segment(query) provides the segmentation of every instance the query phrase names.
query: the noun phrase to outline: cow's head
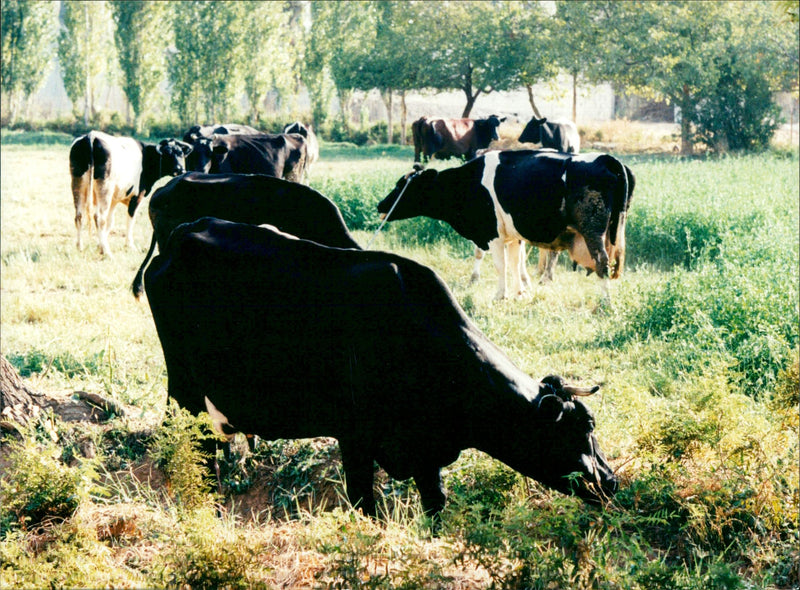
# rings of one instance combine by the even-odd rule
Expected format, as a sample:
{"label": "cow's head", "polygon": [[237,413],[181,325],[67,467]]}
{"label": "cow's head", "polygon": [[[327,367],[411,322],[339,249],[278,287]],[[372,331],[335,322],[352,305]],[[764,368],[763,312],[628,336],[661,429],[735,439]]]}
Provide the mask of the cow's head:
{"label": "cow's head", "polygon": [[187,172],[185,157],[193,151],[193,145],[171,138],[162,140],[156,145],[156,151],[159,156],[159,170],[161,176],[177,176]]}
{"label": "cow's head", "polygon": [[186,163],[188,171],[194,171],[208,173],[210,169],[212,161],[212,139],[204,136],[198,136],[192,141],[193,149],[186,159]]}
{"label": "cow's head", "polygon": [[594,417],[588,408],[574,397],[592,395],[600,387],[580,388],[568,385],[560,376],[549,375],[540,381],[538,394],[532,401],[539,431],[538,448],[530,450],[538,455],[536,473],[533,477],[548,487],[567,494],[575,494],[589,502],[600,502],[614,494],[618,486],[618,481],[600,448],[594,433]]}
{"label": "cow's head", "polygon": [[298,121],[289,124],[284,127],[283,132],[285,134],[292,134],[292,133],[301,135],[306,138],[308,138],[309,131],[307,127],[302,123]]}
{"label": "cow's head", "polygon": [[499,140],[499,136],[497,130],[500,124],[506,120],[506,116],[501,118],[493,114],[485,119],[487,122],[491,130],[490,140],[493,141]]}
{"label": "cow's head", "polygon": [[382,219],[386,217],[391,210],[390,220],[400,220],[422,215],[431,215],[430,207],[431,201],[428,196],[435,194],[434,185],[438,176],[438,171],[426,168],[416,163],[413,170],[399,179],[394,188],[377,206],[378,211]]}
{"label": "cow's head", "polygon": [[522,143],[541,143],[541,128],[547,121],[546,117],[539,119],[534,116],[527,124],[520,136],[518,141]]}

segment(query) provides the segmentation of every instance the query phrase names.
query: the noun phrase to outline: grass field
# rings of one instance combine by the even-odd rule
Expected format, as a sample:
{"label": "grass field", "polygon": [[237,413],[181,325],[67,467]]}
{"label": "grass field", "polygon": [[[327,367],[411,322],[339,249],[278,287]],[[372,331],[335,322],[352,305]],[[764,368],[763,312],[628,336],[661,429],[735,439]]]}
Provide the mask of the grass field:
{"label": "grass field", "polygon": [[[584,384],[602,384],[601,393],[590,400],[601,445],[623,481],[620,493],[602,510],[546,490],[478,452],[468,451],[444,473],[449,495],[441,536],[432,538],[421,517],[413,484],[379,477],[385,520],[374,523],[346,507],[335,444],[330,440],[262,442],[255,454],[224,465],[224,495],[204,494],[193,435],[200,424],[177,412],[162,426],[166,408],[166,370],[148,305],[133,299],[129,287],[151,235],[146,211],[139,212],[134,253],[123,249],[124,211],[118,209],[111,241],[114,259],[101,259],[93,232],[81,253],[76,250],[67,156],[69,138],[4,144],[0,156],[0,310],[0,349],[34,391],[69,394],[78,390],[99,393],[130,407],[129,414],[102,424],[64,423],[46,414],[26,430],[23,440],[3,441],[0,492],[0,587],[169,587],[490,588],[799,588],[798,395],[800,200],[797,153],[686,160],[662,154],[620,156],[638,178],[628,224],[628,260],[623,278],[611,284],[611,304],[603,304],[598,279],[571,270],[563,256],[552,284],[535,286],[530,299],[492,302],[496,279],[491,262],[485,262],[480,283],[470,286],[472,246],[443,224],[423,218],[388,224],[373,245],[425,263],[440,274],[473,321],[523,369],[537,378],[554,372]],[[356,147],[325,144],[310,183],[337,203],[358,241],[366,246],[378,224],[375,205],[411,167],[411,148],[394,146]]]}

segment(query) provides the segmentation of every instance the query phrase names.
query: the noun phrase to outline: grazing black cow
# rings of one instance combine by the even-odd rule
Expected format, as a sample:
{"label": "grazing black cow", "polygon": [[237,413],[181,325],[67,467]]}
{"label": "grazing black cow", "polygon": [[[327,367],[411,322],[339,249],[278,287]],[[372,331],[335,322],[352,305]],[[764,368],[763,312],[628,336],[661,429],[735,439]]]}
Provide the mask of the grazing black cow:
{"label": "grazing black cow", "polygon": [[302,122],[297,121],[285,126],[283,130],[283,134],[298,134],[303,136],[307,142],[307,151],[305,172],[307,181],[312,166],[319,158],[319,143],[311,125],[306,126]]}
{"label": "grazing black cow", "polygon": [[149,250],[134,279],[132,289],[137,300],[141,295],[143,275],[157,244],[160,252],[164,251],[169,234],[179,225],[204,217],[215,217],[231,221],[254,224],[270,224],[285,232],[331,247],[360,249],[358,243],[352,238],[336,205],[320,193],[304,185],[269,176],[233,174],[210,175],[194,172],[174,179],[156,191],[150,199],[149,212],[153,233]]}
{"label": "grazing black cow", "polygon": [[412,132],[415,149],[414,156],[414,162],[420,162],[420,154],[426,163],[431,157],[439,159],[448,159],[452,157],[464,157],[468,160],[474,158],[478,150],[487,149],[491,141],[499,139],[496,128],[507,118],[500,118],[494,114],[484,119],[452,119],[432,118],[424,116],[412,123]]}
{"label": "grazing black cow", "polygon": [[580,136],[574,122],[567,120],[558,120],[548,121],[546,117],[539,119],[533,117],[528,123],[519,137],[519,142],[540,144],[544,148],[551,148],[561,152],[577,154],[580,150]]}
{"label": "grazing black cow", "polygon": [[490,151],[459,167],[438,171],[417,169],[401,178],[394,189],[378,205],[378,212],[385,216],[405,189],[390,218],[398,220],[422,215],[446,221],[462,236],[472,241],[482,250],[490,249],[500,278],[495,300],[506,296],[504,244],[508,246],[515,294],[522,295],[527,277],[524,263],[519,263],[520,240],[524,240],[541,248],[558,251],[566,249],[573,260],[585,268],[595,271],[601,279],[607,277],[611,260],[611,279],[620,276],[624,262],[624,239],[625,221],[635,182],[630,168],[606,154],[570,155],[549,150],[539,151]]}
{"label": "grazing black cow", "polygon": [[374,460],[395,479],[414,478],[426,513],[436,515],[446,501],[439,469],[455,460],[462,449],[477,448],[553,489],[597,502],[615,491],[618,483],[595,438],[593,414],[573,395],[588,395],[599,388],[576,389],[553,375],[538,382],[519,369],[466,316],[437,274],[421,265],[391,253],[331,248],[258,226],[207,218],[175,228],[164,252],[154,259],[146,274],[146,291],[167,365],[169,395],[194,414],[207,410],[219,431],[252,433],[267,439],[330,436],[338,439],[350,502],[375,515],[373,491]]}
{"label": "grazing black cow", "polygon": [[87,134],[76,138],[71,145],[69,157],[78,249],[82,249],[82,231],[84,219],[93,220],[97,229],[100,249],[103,255],[111,256],[108,238],[113,220],[113,209],[120,203],[127,205],[128,214],[126,246],[133,249],[133,229],[134,219],[140,203],[159,179],[165,176],[175,176],[185,172],[185,156],[193,150],[189,144],[173,139],[165,139],[156,144],[146,144],[132,138],[112,136],[99,131],[91,131]]}

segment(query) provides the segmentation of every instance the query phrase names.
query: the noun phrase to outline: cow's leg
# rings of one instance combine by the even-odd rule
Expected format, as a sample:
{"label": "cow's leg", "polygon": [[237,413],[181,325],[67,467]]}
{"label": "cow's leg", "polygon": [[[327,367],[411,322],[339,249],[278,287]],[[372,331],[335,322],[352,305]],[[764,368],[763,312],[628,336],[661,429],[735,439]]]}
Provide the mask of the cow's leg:
{"label": "cow's leg", "polygon": [[92,169],[90,169],[80,177],[72,177],[72,189],[75,212],[75,224],[77,232],[77,236],[76,245],[78,250],[82,250],[82,230],[84,222],[92,223],[89,217],[92,182]]}
{"label": "cow's leg", "polygon": [[509,258],[512,277],[512,291],[515,297],[522,297],[524,294],[520,269],[522,265],[520,258],[521,256],[521,249],[523,249],[519,240],[513,240],[507,243],[508,259]]}
{"label": "cow's leg", "polygon": [[135,246],[133,238],[135,218],[140,205],[144,198],[144,190],[138,194],[134,194],[129,201],[127,210],[126,243],[126,248],[133,250]]}
{"label": "cow's leg", "polygon": [[497,290],[494,296],[494,300],[501,300],[505,298],[506,294],[506,273],[505,244],[501,238],[496,238],[489,243],[489,247],[498,276],[498,285]]}
{"label": "cow's leg", "polygon": [[438,466],[430,466],[430,467],[420,471],[413,476],[419,493],[423,509],[426,515],[433,520],[433,527],[435,531],[438,528],[439,522],[439,516],[445,505],[446,500],[446,496],[440,470]]}
{"label": "cow's leg", "polygon": [[475,248],[475,258],[473,267],[473,271],[470,280],[470,284],[474,284],[479,280],[480,276],[480,266],[483,259],[485,252],[477,246]]}
{"label": "cow's leg", "polygon": [[530,291],[532,283],[527,270],[527,248],[525,242],[520,241],[519,256],[519,271],[523,290]]}
{"label": "cow's leg", "polygon": [[101,255],[111,257],[111,251],[108,242],[108,238],[111,228],[114,201],[112,197],[111,190],[102,183],[95,181],[94,192],[96,203],[94,218],[98,233],[98,238]]}
{"label": "cow's leg", "polygon": [[540,281],[540,285],[553,280],[555,266],[558,258],[559,252],[540,248],[539,253],[538,269],[541,276]]}
{"label": "cow's leg", "polygon": [[374,518],[377,514],[373,490],[374,474],[374,464],[373,457],[356,441],[339,439],[339,445],[341,453],[348,499],[353,507],[358,508],[365,514]]}

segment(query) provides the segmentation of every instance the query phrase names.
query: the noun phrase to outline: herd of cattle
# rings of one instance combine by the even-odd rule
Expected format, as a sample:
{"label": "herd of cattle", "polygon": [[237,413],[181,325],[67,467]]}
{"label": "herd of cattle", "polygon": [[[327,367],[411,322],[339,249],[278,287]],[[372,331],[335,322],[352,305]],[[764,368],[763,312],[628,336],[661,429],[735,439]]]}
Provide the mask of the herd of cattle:
{"label": "herd of cattle", "polygon": [[[108,234],[115,204],[128,205],[128,245],[137,208],[158,179],[174,177],[149,196],[152,242],[132,285],[137,299],[145,291],[166,360],[169,395],[192,413],[207,411],[221,437],[241,432],[269,439],[332,436],[339,442],[349,499],[368,514],[375,514],[373,463],[377,462],[393,478],[415,480],[426,514],[437,515],[446,503],[440,470],[467,448],[477,448],[550,487],[597,503],[615,492],[618,481],[595,440],[592,412],[576,398],[598,390],[574,387],[555,375],[536,381],[515,366],[465,315],[442,280],[430,269],[391,253],[363,250],[349,232],[336,204],[307,185],[310,166],[319,158],[317,139],[309,126],[294,122],[275,135],[241,125],[193,126],[181,139],[166,139],[155,145],[93,131],[73,141],[69,156],[79,249],[83,223],[96,222],[102,254],[109,255]],[[499,278],[497,298],[505,297],[505,248],[510,253],[514,295],[522,294],[530,283],[525,264],[524,243],[555,253],[566,249],[573,261],[602,278],[618,278],[623,266],[625,220],[635,183],[631,170],[608,154],[580,154],[576,126],[534,118],[519,139],[542,144],[542,149],[510,151],[488,150],[503,119],[493,116],[481,120],[421,118],[412,125],[416,164],[377,206],[378,213],[396,220],[422,215],[443,220],[476,245],[476,267],[485,250],[492,252]],[[417,165],[420,155],[427,158],[466,157],[464,165],[439,171]],[[545,273],[551,273],[555,255],[545,255]]]}

